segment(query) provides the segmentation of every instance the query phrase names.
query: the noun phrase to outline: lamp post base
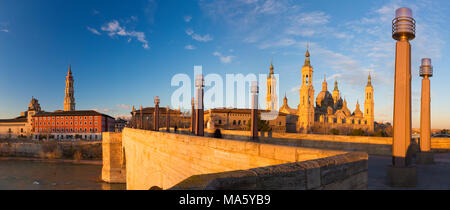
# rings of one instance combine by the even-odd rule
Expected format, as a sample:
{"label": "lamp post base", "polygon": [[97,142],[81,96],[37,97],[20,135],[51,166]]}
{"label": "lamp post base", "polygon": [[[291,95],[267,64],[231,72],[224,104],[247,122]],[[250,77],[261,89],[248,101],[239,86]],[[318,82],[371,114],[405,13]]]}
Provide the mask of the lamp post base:
{"label": "lamp post base", "polygon": [[400,167],[388,166],[387,175],[387,181],[390,186],[395,187],[415,187],[417,184],[417,170],[415,165],[411,166],[405,167]]}
{"label": "lamp post base", "polygon": [[434,164],[434,154],[431,152],[418,152],[416,155],[416,163],[418,164],[427,165]]}

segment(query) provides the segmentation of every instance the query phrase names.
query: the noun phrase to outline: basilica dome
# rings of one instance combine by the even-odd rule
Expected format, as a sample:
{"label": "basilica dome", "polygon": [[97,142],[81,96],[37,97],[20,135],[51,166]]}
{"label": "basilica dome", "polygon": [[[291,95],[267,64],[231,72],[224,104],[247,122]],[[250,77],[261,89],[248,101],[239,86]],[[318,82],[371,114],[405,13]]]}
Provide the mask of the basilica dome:
{"label": "basilica dome", "polygon": [[331,93],[327,90],[327,85],[326,78],[324,78],[324,80],[322,84],[322,90],[318,95],[316,99],[316,103],[317,107],[323,108],[326,113],[327,106],[333,106],[334,104],[333,97]]}
{"label": "basilica dome", "polygon": [[332,96],[330,92],[328,91],[321,91],[318,95],[316,99],[316,102],[317,106],[321,107],[325,107],[332,106],[334,105]]}

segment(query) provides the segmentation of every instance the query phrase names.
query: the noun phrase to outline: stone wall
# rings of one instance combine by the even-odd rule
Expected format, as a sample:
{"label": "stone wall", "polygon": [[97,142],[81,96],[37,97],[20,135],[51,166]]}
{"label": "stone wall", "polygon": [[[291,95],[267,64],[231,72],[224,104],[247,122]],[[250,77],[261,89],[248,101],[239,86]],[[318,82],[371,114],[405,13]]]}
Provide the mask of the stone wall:
{"label": "stone wall", "polygon": [[88,160],[102,160],[102,150],[100,142],[58,142],[52,141],[44,142],[28,141],[24,141],[10,142],[2,141],[0,144],[0,157],[18,157],[31,158],[54,159]]}
{"label": "stone wall", "polygon": [[125,161],[123,157],[122,146],[122,133],[103,133],[102,147],[103,155],[102,180],[109,183],[126,183],[126,166]]}
{"label": "stone wall", "polygon": [[[375,155],[392,156],[392,138],[390,137],[351,136],[325,135],[289,133],[278,133],[274,132],[271,135],[267,133],[261,134],[260,141],[266,143],[295,146],[313,148],[319,148],[336,150],[355,151],[367,152],[368,154]],[[432,149],[436,152],[450,152],[450,138],[432,138]],[[248,139],[250,132],[248,131],[222,130],[222,134],[224,138],[233,139]],[[415,144],[418,144],[417,139],[415,139]]]}
{"label": "stone wall", "polygon": [[171,190],[362,190],[367,189],[368,180],[367,179],[368,157],[367,153],[355,153],[350,153],[313,160],[251,169],[228,172],[192,176],[182,182],[171,188]]}
{"label": "stone wall", "polygon": [[[349,152],[267,144],[243,140],[228,140],[177,134],[139,130],[127,128],[122,132],[122,143],[125,150],[127,190],[147,190],[155,186],[165,189],[169,189],[189,178],[196,175],[220,173],[246,170],[250,173],[256,173],[260,184],[268,183],[266,189],[276,188],[276,185],[270,185],[275,181],[276,176],[265,176],[271,174],[277,174],[279,170],[284,174],[280,167],[293,167],[290,173],[282,175],[300,177],[303,172],[308,173],[316,178],[310,178],[311,182],[320,178],[320,184],[311,185],[308,189],[329,189],[336,185],[348,185],[342,189],[360,189],[367,185],[367,163],[358,164],[355,162],[367,161],[367,154],[356,154],[360,159],[344,155]],[[324,158],[316,162],[296,163]],[[334,181],[326,176],[338,176]],[[303,189],[300,182],[296,188]],[[334,159],[325,159],[333,156],[339,156]],[[357,170],[353,167],[362,168]],[[313,165],[307,167],[308,163]],[[278,189],[285,189],[284,186]],[[320,168],[320,176],[318,171]],[[258,189],[263,187],[255,187]]]}

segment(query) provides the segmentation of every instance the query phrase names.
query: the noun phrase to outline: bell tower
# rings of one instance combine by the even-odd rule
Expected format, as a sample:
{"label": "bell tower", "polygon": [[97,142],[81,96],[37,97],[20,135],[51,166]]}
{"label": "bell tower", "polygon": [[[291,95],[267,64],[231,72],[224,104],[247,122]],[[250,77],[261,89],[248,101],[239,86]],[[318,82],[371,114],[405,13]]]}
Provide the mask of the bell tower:
{"label": "bell tower", "polygon": [[369,127],[368,133],[373,133],[374,131],[374,104],[373,89],[374,91],[371,81],[371,76],[369,72],[368,82],[367,85],[365,89],[365,94],[364,113],[364,118],[366,122],[367,120],[367,124]]}
{"label": "bell tower", "polygon": [[309,47],[308,45],[305,57],[305,61],[303,66],[301,70],[302,75],[301,82],[302,80],[300,91],[300,103],[298,107],[299,114],[298,123],[298,128],[300,133],[306,133],[310,132],[314,122],[314,99],[313,76],[313,68],[310,63],[310,58]]}
{"label": "bell tower", "polygon": [[75,107],[74,90],[74,86],[73,88],[74,81],[71,70],[71,66],[69,63],[69,69],[66,78],[65,98],[64,101],[64,111],[75,111]]}
{"label": "bell tower", "polygon": [[270,70],[269,77],[268,75],[267,82],[267,87],[266,106],[266,110],[278,110],[277,105],[278,96],[276,94],[276,79],[274,75],[274,68],[273,63],[271,60]]}

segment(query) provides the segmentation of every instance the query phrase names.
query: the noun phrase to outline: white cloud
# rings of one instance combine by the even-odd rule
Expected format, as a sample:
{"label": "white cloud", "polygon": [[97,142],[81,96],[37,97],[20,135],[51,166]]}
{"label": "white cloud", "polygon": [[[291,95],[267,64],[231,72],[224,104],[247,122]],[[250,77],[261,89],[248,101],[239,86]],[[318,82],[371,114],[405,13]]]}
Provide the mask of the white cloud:
{"label": "white cloud", "polygon": [[184,21],[186,22],[190,22],[192,20],[192,16],[184,16]]}
{"label": "white cloud", "polygon": [[8,33],[9,31],[8,27],[8,23],[4,22],[0,22],[0,32],[3,32]]}
{"label": "white cloud", "polygon": [[121,104],[117,104],[119,105],[115,105],[119,108],[129,110],[130,108],[130,106],[129,105]]}
{"label": "white cloud", "polygon": [[186,45],[185,48],[187,50],[195,50],[196,49],[195,46],[191,45]]}
{"label": "white cloud", "polygon": [[323,12],[319,11],[315,11],[315,12],[302,13],[295,17],[293,17],[293,21],[299,25],[321,25],[326,24],[329,22],[330,16]]}
{"label": "white cloud", "polygon": [[187,35],[191,36],[191,38],[197,41],[204,42],[208,42],[213,40],[213,37],[208,34],[207,34],[203,36],[195,33],[194,30],[190,29],[186,29],[186,31],[185,31]]}
{"label": "white cloud", "polygon": [[132,38],[134,38],[138,40],[138,41],[142,43],[143,48],[148,49],[149,49],[149,45],[145,35],[143,32],[133,31],[135,30],[129,31],[127,31],[125,27],[120,26],[120,23],[116,20],[114,20],[106,24],[101,27],[101,30],[107,32],[109,37],[121,36],[128,37],[128,42],[130,42]]}
{"label": "white cloud", "polygon": [[216,51],[216,52],[213,53],[214,56],[219,57],[221,62],[226,64],[231,63],[234,58],[236,57],[234,56],[228,56],[222,55],[222,53]]}
{"label": "white cloud", "polygon": [[92,33],[97,35],[101,35],[101,33],[96,29],[89,27],[87,27],[87,30],[91,31]]}

